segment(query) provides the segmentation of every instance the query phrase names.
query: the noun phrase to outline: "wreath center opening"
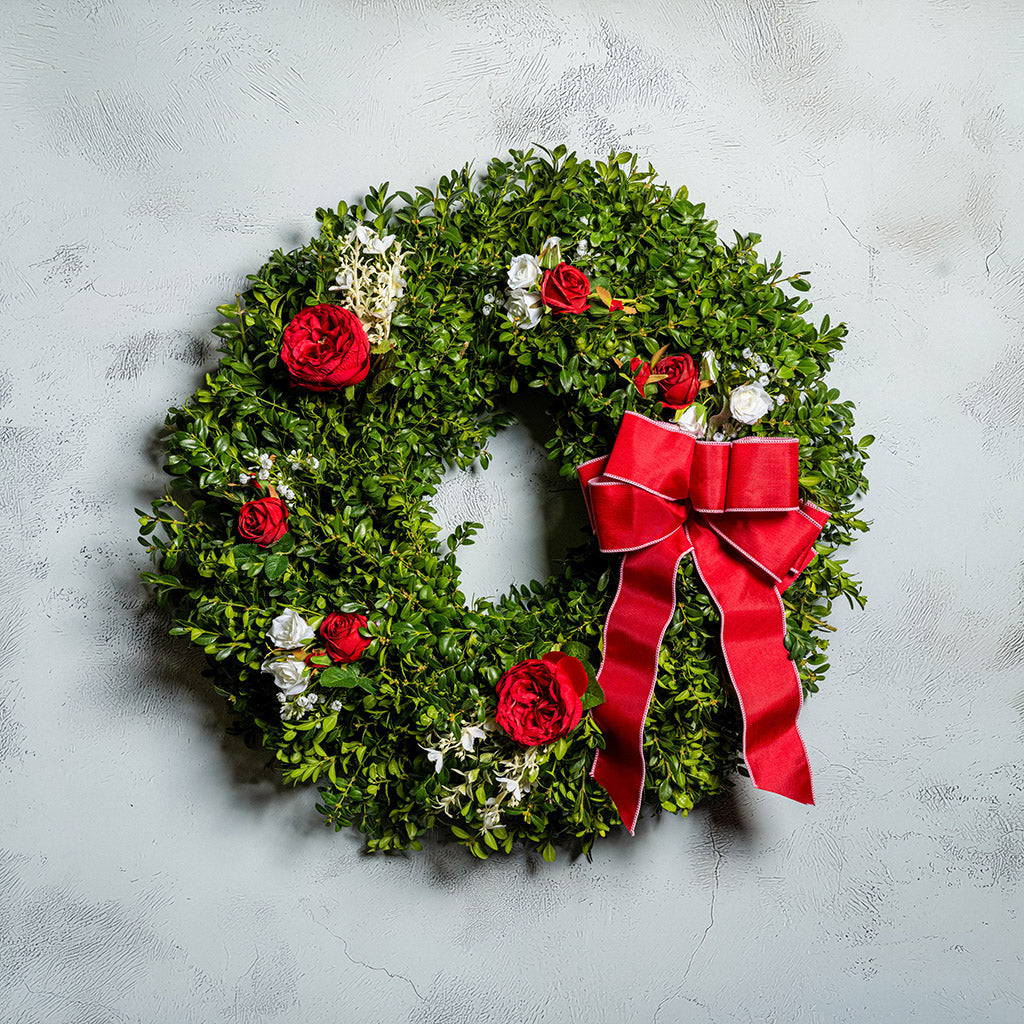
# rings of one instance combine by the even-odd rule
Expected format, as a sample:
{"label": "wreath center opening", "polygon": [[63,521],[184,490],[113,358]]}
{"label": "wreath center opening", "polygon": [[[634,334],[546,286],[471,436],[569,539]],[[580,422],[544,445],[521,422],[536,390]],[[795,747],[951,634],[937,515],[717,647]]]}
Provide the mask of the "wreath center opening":
{"label": "wreath center opening", "polygon": [[576,480],[559,475],[558,466],[548,458],[544,445],[550,435],[550,403],[535,393],[525,394],[509,406],[517,422],[500,430],[486,445],[487,468],[478,459],[467,469],[447,468],[433,500],[442,548],[455,529],[465,522],[482,524],[480,531],[457,546],[456,555],[463,591],[470,603],[479,598],[497,599],[514,585],[528,585],[535,580],[543,582],[560,567],[570,549],[587,542],[585,506]]}

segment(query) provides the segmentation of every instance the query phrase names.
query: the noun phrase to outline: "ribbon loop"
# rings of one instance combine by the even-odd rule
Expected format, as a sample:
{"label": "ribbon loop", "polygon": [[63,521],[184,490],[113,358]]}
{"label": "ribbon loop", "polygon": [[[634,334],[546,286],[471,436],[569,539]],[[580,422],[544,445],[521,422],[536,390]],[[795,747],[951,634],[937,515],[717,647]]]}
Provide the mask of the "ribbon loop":
{"label": "ribbon loop", "polygon": [[605,626],[603,659],[598,677],[607,700],[593,711],[607,744],[597,755],[590,775],[608,791],[630,833],[636,826],[644,780],[643,727],[655,684],[660,643],[675,608],[675,579],[680,558],[691,552],[699,575],[720,610],[724,659],[740,702],[744,723],[744,755],[755,786],[813,804],[810,767],[795,723],[802,701],[799,676],[784,647],[785,617],[780,595],[814,558],[814,544],[830,515],[798,497],[798,441],[788,438],[749,438],[730,443],[697,442],[673,425],[626,412],[610,456],[586,463],[578,470],[593,530],[604,553],[623,553],[619,587]]}

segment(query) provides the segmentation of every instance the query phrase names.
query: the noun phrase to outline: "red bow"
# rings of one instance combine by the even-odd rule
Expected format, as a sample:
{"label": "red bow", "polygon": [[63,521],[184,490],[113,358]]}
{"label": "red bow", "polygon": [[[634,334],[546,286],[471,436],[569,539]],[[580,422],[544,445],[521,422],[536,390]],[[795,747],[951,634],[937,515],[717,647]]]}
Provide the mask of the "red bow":
{"label": "red bow", "polygon": [[643,727],[655,684],[659,647],[675,607],[675,576],[680,559],[689,553],[721,616],[721,637],[726,666],[739,698],[744,726],[743,754],[755,786],[806,803],[814,803],[810,769],[796,722],[802,699],[799,675],[784,646],[785,614],[780,595],[812,561],[816,541],[830,514],[798,498],[798,440],[750,437],[729,443],[698,442],[671,423],[657,422],[630,411],[624,416],[612,453],[578,468],[591,523],[604,553],[623,553],[619,587],[605,626],[603,662],[597,676],[607,698],[593,713],[607,744],[596,756],[591,775],[609,794],[631,834],[635,830],[644,782]]}

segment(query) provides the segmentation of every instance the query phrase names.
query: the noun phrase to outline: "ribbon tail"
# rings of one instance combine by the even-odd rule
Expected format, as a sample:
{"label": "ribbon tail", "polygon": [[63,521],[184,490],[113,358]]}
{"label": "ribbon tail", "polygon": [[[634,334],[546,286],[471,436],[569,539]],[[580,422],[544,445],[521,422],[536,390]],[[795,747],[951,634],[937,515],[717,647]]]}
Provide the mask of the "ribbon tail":
{"label": "ribbon tail", "polygon": [[785,615],[781,597],[773,581],[697,520],[687,523],[696,569],[720,612],[722,645],[726,666],[740,702],[743,721],[743,753],[755,787],[807,804],[814,804],[811,770],[796,720],[803,702],[799,674],[784,645]]}
{"label": "ribbon tail", "polygon": [[607,791],[628,830],[633,835],[639,814],[645,775],[643,748],[643,728],[654,689],[661,643],[675,608],[675,585],[677,566],[691,544],[682,528],[661,542],[623,555],[619,586],[605,625],[603,659],[597,677],[607,700],[593,710],[593,718],[600,727],[607,746],[596,755],[590,775]]}

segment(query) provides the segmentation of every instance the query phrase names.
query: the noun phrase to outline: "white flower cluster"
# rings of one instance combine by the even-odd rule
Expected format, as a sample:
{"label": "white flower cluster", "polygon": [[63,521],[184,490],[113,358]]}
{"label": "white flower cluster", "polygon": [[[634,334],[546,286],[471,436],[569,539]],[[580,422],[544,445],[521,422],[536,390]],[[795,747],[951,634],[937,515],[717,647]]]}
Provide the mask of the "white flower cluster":
{"label": "white flower cluster", "polygon": [[[533,329],[542,317],[544,306],[539,290],[542,279],[542,267],[553,268],[561,262],[560,237],[548,236],[543,243],[539,256],[523,253],[512,258],[508,270],[504,307],[506,318],[515,326],[522,330]],[[493,311],[495,298],[491,292],[485,295],[484,315],[488,315]]]}
{"label": "white flower cluster", "polygon": [[403,275],[405,254],[394,233],[381,237],[373,228],[360,223],[348,235],[338,253],[338,268],[334,284],[329,290],[340,293],[346,307],[357,315],[365,328],[373,352],[378,353],[390,348],[391,320],[400,300],[404,297],[406,281]]}
{"label": "white flower cluster", "polygon": [[459,737],[449,736],[441,738],[436,747],[420,746],[427,754],[428,760],[434,767],[435,773],[440,773],[444,766],[444,757],[453,752],[459,761],[464,760],[467,753],[473,753],[476,742],[487,738],[488,734],[496,729],[497,725],[493,718],[489,718],[483,722],[475,725],[463,722]]}
{"label": "white flower cluster", "polygon": [[[504,304],[507,319],[514,325],[523,330],[530,330],[538,324],[543,312],[543,302],[538,290],[542,275],[539,259],[531,254],[522,254],[513,258],[508,269],[506,294]],[[485,312],[490,312],[490,307],[485,305]]]}
{"label": "white flower cluster", "polygon": [[[274,654],[261,665],[263,672],[272,676],[279,691],[277,699],[281,706],[280,711],[281,718],[286,721],[301,718],[327,699],[308,690],[312,680],[310,669],[305,661],[291,654]],[[289,608],[274,618],[266,635],[268,642],[279,651],[294,651],[305,646],[316,637],[316,632],[298,611]],[[334,700],[329,706],[331,711],[340,711],[343,706],[340,701]]]}
{"label": "white flower cluster", "polygon": [[499,786],[498,794],[487,798],[482,812],[482,830],[486,831],[501,826],[501,810],[505,803],[516,807],[529,791],[539,772],[542,754],[542,747],[532,747],[510,759],[497,764],[494,780]]}
{"label": "white flower cluster", "polygon": [[[451,815],[458,809],[472,808],[475,817],[479,819],[481,833],[500,826],[502,809],[506,805],[517,806],[529,792],[539,773],[540,767],[546,757],[547,745],[529,748],[507,760],[482,760],[480,764],[467,770],[453,769],[454,773],[463,777],[460,784],[446,787],[436,806],[443,812]],[[436,749],[424,747],[428,758],[438,773],[443,769],[445,753],[453,751],[460,760],[465,760],[465,750],[472,750],[472,738],[467,748],[466,743],[468,730],[476,729],[484,735],[497,727],[491,718],[480,727],[464,727],[461,739],[447,738],[439,743]],[[477,803],[476,792],[482,780],[489,780],[496,785],[497,793],[486,798],[482,806]]]}
{"label": "white flower cluster", "polygon": [[[284,475],[275,455],[253,451],[247,455],[247,461],[251,468],[242,470],[239,475],[239,483],[244,485],[256,482],[266,483],[274,487],[279,497],[289,506],[296,501],[296,493],[293,486],[294,480]],[[289,458],[289,465],[293,471],[301,469],[303,462]],[[314,457],[306,463],[314,468],[320,464]],[[293,456],[298,454],[293,452]]]}

